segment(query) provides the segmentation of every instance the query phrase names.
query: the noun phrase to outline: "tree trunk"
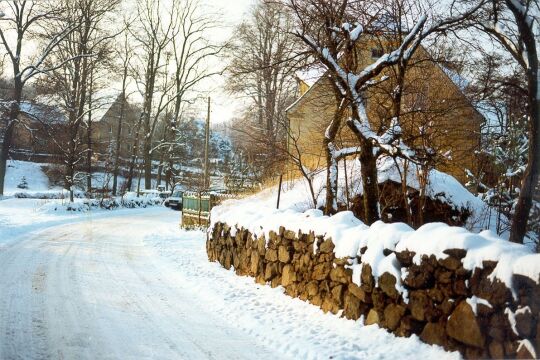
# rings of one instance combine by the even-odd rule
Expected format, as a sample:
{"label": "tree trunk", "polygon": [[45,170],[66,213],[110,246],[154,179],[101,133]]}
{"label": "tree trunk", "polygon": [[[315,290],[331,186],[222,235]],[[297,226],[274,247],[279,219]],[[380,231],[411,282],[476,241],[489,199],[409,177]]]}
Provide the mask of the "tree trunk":
{"label": "tree trunk", "polygon": [[522,9],[510,0],[506,0],[507,5],[514,14],[519,31],[520,37],[525,46],[528,65],[526,71],[528,90],[528,95],[529,131],[528,138],[529,142],[528,157],[528,163],[523,176],[522,184],[512,220],[510,235],[510,242],[523,243],[527,232],[527,226],[532,205],[532,198],[534,190],[539,181],[540,163],[540,134],[539,130],[540,124],[540,94],[538,73],[539,67],[537,44],[537,38],[533,28],[531,9],[527,17],[522,13]]}
{"label": "tree trunk", "polygon": [[426,203],[427,199],[427,191],[429,176],[431,169],[426,165],[421,165],[417,171],[417,178],[419,182],[420,188],[418,202],[418,206],[416,212],[416,222],[415,226],[419,227],[425,224]]}
{"label": "tree trunk", "polygon": [[4,141],[0,150],[0,197],[2,197],[4,192],[4,181],[6,172],[7,164],[7,160],[9,153],[9,148],[6,143],[5,141]]}
{"label": "tree trunk", "polygon": [[539,99],[537,98],[538,86],[537,72],[538,70],[538,62],[535,67],[528,70],[529,123],[529,138],[528,163],[523,176],[522,183],[518,199],[512,219],[512,223],[510,233],[510,242],[523,243],[527,232],[527,228],[533,197],[534,190],[539,181],[540,163],[540,133],[539,129],[540,117],[540,110]]}
{"label": "tree trunk", "polygon": [[13,101],[10,105],[10,108],[7,117],[0,152],[0,196],[4,195],[5,177],[7,169],[7,161],[9,157],[9,152],[11,145],[16,122],[20,112],[20,104],[22,100],[23,84],[20,77],[18,62],[13,65],[14,69],[14,73],[19,75],[15,76],[14,81],[14,86],[15,84]]}
{"label": "tree trunk", "polygon": [[157,181],[156,187],[161,185],[162,180],[163,166],[163,155],[161,155],[161,157],[160,162],[158,166]]}
{"label": "tree trunk", "polygon": [[7,161],[9,156],[9,152],[11,143],[11,139],[13,131],[14,126],[12,125],[4,132],[4,139],[1,146],[0,153],[0,198],[4,193],[4,183],[7,166]]}
{"label": "tree trunk", "polygon": [[145,102],[144,123],[144,138],[143,153],[145,189],[151,189],[152,169],[152,156],[151,152],[152,146],[152,131],[151,120],[152,104],[154,87],[155,77],[155,72],[150,78],[150,82],[147,86],[148,90],[147,91]]}
{"label": "tree trunk", "polygon": [[[152,108],[151,103],[153,94],[147,94],[146,96],[144,117],[143,152],[143,159],[144,167],[143,165],[145,185],[144,183],[145,190],[151,189],[151,180],[152,176],[151,172],[152,168],[152,157],[151,150],[152,146],[151,125],[151,112]],[[153,91],[153,87],[151,87],[151,91]]]}
{"label": "tree trunk", "polygon": [[134,166],[135,160],[132,158],[129,165],[128,173],[126,181],[126,191],[131,191],[132,187],[134,172]]}
{"label": "tree trunk", "polygon": [[68,168],[69,184],[69,190],[70,202],[73,203],[74,201],[74,189],[73,191],[74,183],[74,179],[75,171],[73,165],[70,165]]}
{"label": "tree trunk", "polygon": [[165,171],[165,190],[168,191],[170,187],[170,170],[167,168]]}
{"label": "tree trunk", "polygon": [[137,197],[139,197],[141,188],[140,189],[141,181],[141,168],[139,163],[138,173],[137,190]]}
{"label": "tree trunk", "polygon": [[0,154],[0,196],[3,196],[4,192],[5,178],[7,167],[7,161],[9,157],[9,151],[11,146],[13,134],[15,126],[15,122],[18,116],[19,112],[19,102],[15,101],[11,104],[5,131],[4,129],[3,140],[1,145]]}
{"label": "tree trunk", "polygon": [[91,197],[92,189],[92,159],[93,155],[92,134],[92,112],[93,80],[93,71],[91,71],[90,76],[90,86],[88,100],[88,108],[89,106],[88,114],[87,137],[87,162],[86,166],[87,168],[87,192],[89,197]]}
{"label": "tree trunk", "polygon": [[338,167],[338,163],[334,156],[334,144],[327,139],[325,139],[326,147],[326,162],[327,166],[326,179],[326,192],[325,215],[330,215],[334,214],[337,210],[337,203],[336,199],[337,193]]}
{"label": "tree trunk", "polygon": [[139,133],[143,117],[144,117],[144,113],[141,113],[138,120],[136,129],[135,138],[132,147],[132,151],[131,158],[128,171],[128,176],[126,186],[127,191],[131,191],[132,189],[135,163],[137,159],[139,144],[140,133]]}
{"label": "tree trunk", "polygon": [[89,117],[89,121],[87,131],[87,164],[86,163],[87,171],[87,192],[90,196],[92,192],[92,158],[93,154],[92,150],[91,127],[91,120]]}
{"label": "tree trunk", "polygon": [[146,190],[151,189],[152,177],[152,163],[151,144],[150,140],[146,139],[145,141],[144,150],[144,180],[145,182],[144,187]]}
{"label": "tree trunk", "polygon": [[361,174],[363,190],[364,221],[368,226],[380,219],[379,208],[379,194],[377,174],[377,167],[376,162],[377,158],[373,153],[373,149],[371,145],[366,144],[362,147],[362,151],[359,157],[361,168]]}
{"label": "tree trunk", "polygon": [[337,183],[338,169],[337,160],[334,156],[335,146],[334,142],[340,127],[343,117],[346,104],[340,100],[340,96],[339,89],[334,89],[334,96],[338,105],[333,115],[332,121],[326,129],[325,136],[323,143],[326,155],[326,167],[327,171],[326,186],[326,199],[324,213],[328,215],[334,214],[337,210],[336,198],[337,194]]}
{"label": "tree trunk", "polygon": [[116,196],[117,193],[119,165],[119,159],[121,143],[121,136],[125,106],[125,80],[126,76],[124,76],[123,87],[121,98],[121,104],[120,111],[119,120],[116,137],[116,145],[114,163],[113,173],[113,177],[112,196]]}

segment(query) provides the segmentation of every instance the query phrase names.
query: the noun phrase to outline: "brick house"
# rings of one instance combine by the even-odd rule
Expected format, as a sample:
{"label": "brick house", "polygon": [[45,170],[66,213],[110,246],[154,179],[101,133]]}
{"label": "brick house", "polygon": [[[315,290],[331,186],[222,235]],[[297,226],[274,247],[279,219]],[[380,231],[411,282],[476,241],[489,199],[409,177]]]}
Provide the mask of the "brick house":
{"label": "brick house", "polygon": [[96,97],[98,103],[93,111],[92,116],[94,120],[92,124],[92,138],[96,160],[102,161],[107,160],[112,152],[116,151],[116,141],[122,104],[124,101],[124,112],[121,132],[119,140],[120,142],[120,159],[125,161],[130,158],[135,135],[137,123],[140,113],[140,109],[135,105],[122,98],[122,94],[113,94],[113,95]]}
{"label": "brick house", "polygon": [[56,141],[62,142],[66,139],[58,138],[68,134],[64,131],[65,118],[63,113],[56,107],[33,101],[26,101],[21,104],[21,112],[19,116],[20,123],[15,126],[12,146],[11,151],[11,156],[16,159],[39,162],[50,162],[54,163],[60,161],[60,153],[55,143],[52,139],[51,134],[55,134]]}
{"label": "brick house", "polygon": [[[426,49],[419,48],[414,56],[405,79],[404,94],[401,106],[401,124],[406,142],[418,145],[420,141],[430,141],[426,145],[445,155],[446,160],[438,165],[439,170],[449,173],[462,182],[466,182],[465,169],[469,169],[474,173],[477,167],[475,153],[480,143],[480,128],[485,119],[467,99],[463,92],[463,81],[453,72],[431,61]],[[312,168],[319,168],[325,165],[325,150],[323,146],[324,131],[336,109],[336,105],[329,78],[322,73],[315,79],[311,72],[307,80],[299,79],[300,98],[287,109],[287,115],[292,133],[299,139],[298,144],[304,154],[306,165]],[[388,68],[382,75],[388,76],[388,80],[370,88],[365,95],[368,115],[373,129],[382,129],[392,116],[389,94],[395,86],[393,68]],[[358,45],[359,68],[363,68],[391,49],[383,49],[379,39],[365,40]],[[355,137],[344,123],[338,139],[342,147],[355,143]],[[429,136],[419,137],[421,131]]]}
{"label": "brick house", "polygon": [[[45,162],[58,162],[61,154],[50,134],[54,134],[56,142],[63,143],[62,136],[67,133],[64,129],[66,117],[60,106],[54,105],[54,99],[39,97],[35,100],[23,102],[21,106],[20,125],[16,126],[14,140],[12,148],[12,156],[18,159]],[[118,92],[98,93],[94,97],[94,102],[92,106],[92,138],[94,158],[98,162],[110,160],[110,155],[115,149],[116,140],[122,103],[124,101],[124,117],[120,139],[120,159],[124,161],[130,157],[140,111],[137,106],[127,102]],[[81,131],[86,131],[86,125],[82,124]]]}

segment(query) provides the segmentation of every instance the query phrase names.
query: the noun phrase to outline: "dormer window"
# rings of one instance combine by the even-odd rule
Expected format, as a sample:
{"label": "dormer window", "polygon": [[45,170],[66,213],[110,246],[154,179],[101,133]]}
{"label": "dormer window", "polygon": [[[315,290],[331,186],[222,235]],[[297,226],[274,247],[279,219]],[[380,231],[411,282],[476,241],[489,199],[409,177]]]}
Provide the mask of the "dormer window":
{"label": "dormer window", "polygon": [[382,48],[378,48],[378,47],[376,48],[372,48],[371,51],[371,56],[373,59],[377,59],[383,56],[384,54],[384,52]]}

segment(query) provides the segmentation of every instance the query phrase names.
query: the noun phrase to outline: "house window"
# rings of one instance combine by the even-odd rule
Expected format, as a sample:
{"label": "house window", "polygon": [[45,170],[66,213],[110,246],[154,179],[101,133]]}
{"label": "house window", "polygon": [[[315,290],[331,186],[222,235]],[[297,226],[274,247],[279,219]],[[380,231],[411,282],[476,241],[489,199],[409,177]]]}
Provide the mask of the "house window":
{"label": "house window", "polygon": [[373,59],[377,59],[383,56],[384,54],[383,49],[378,47],[376,48],[372,48],[371,51],[371,56]]}
{"label": "house window", "polygon": [[113,130],[113,129],[112,125],[109,125],[109,133],[112,134]]}

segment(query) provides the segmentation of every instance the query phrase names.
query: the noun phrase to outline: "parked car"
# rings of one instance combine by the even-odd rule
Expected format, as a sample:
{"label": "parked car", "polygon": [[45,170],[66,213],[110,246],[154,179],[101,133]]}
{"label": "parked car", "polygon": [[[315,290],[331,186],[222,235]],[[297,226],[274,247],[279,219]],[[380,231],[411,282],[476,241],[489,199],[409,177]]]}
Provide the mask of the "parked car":
{"label": "parked car", "polygon": [[175,190],[170,197],[166,198],[164,204],[166,206],[174,209],[181,210],[182,210],[182,203],[183,191],[179,190]]}
{"label": "parked car", "polygon": [[166,199],[170,197],[171,195],[171,191],[167,191],[163,190],[164,191],[159,191],[159,197],[165,200]]}
{"label": "parked car", "polygon": [[159,191],[158,191],[154,189],[144,189],[139,191],[139,197],[149,198],[156,198],[160,197],[159,195]]}

